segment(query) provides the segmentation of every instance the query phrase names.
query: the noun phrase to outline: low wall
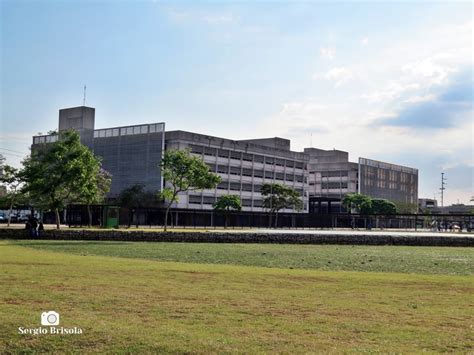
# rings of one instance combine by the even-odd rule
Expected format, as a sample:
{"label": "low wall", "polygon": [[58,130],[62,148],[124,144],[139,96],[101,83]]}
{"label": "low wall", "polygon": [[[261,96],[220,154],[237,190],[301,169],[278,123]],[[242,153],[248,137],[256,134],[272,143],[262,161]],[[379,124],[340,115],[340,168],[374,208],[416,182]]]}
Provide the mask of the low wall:
{"label": "low wall", "polygon": [[[291,244],[338,244],[361,245],[397,245],[430,246],[474,247],[474,237],[458,235],[448,236],[438,236],[390,235],[373,233],[350,235],[335,234],[279,233],[237,232],[165,232],[110,230],[98,231],[65,229],[63,230],[48,230],[36,239],[47,240],[72,240],[95,241],[129,241],[152,242],[170,242],[235,243],[268,243]],[[26,230],[12,229],[0,229],[0,239],[31,239]]]}

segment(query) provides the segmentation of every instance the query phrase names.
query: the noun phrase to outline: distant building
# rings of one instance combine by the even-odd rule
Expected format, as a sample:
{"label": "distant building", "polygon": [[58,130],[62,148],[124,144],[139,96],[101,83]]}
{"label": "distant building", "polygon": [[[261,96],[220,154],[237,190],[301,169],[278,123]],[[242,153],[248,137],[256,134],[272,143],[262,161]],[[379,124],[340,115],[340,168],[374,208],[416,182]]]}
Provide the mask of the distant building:
{"label": "distant building", "polygon": [[432,209],[432,213],[435,214],[473,214],[474,216],[474,205],[455,204],[451,204],[453,205],[441,207],[439,206]]}
{"label": "distant building", "polygon": [[409,204],[416,204],[418,199],[418,170],[404,166],[372,160],[364,158],[359,158],[358,163],[350,162],[348,152],[337,150],[324,150],[313,148],[305,148],[305,152],[310,156],[308,165],[309,175],[308,185],[310,209],[311,212],[342,212],[341,200],[346,193],[361,193],[373,197]]}
{"label": "distant building", "polygon": [[436,199],[423,198],[419,198],[421,199],[418,199],[418,204],[419,210],[424,211],[432,210],[432,209],[437,207],[438,206],[437,201]]}
{"label": "distant building", "polygon": [[[221,176],[222,181],[216,189],[181,193],[175,207],[194,209],[211,209],[213,204],[220,195],[235,194],[241,197],[244,211],[264,211],[260,188],[265,183],[280,183],[294,188],[301,196],[304,206],[303,212],[326,213],[342,211],[341,200],[347,192],[360,192],[375,197],[416,204],[418,191],[418,171],[412,168],[361,158],[357,163],[349,162],[348,152],[336,150],[325,150],[314,148],[305,148],[303,152],[291,151],[290,140],[278,137],[257,139],[235,140],[184,131],[165,131],[165,122],[129,126],[95,129],[95,108],[82,106],[67,109],[61,109],[59,113],[59,130],[74,129],[80,133],[82,143],[86,145],[98,156],[102,158],[103,167],[112,174],[112,184],[109,197],[117,197],[123,189],[138,184],[144,185],[146,190],[156,192],[162,189],[164,183],[159,168],[163,152],[167,149],[189,149],[193,154],[201,157],[211,170]],[[33,136],[33,148],[37,145],[55,141],[58,137],[54,135]]]}

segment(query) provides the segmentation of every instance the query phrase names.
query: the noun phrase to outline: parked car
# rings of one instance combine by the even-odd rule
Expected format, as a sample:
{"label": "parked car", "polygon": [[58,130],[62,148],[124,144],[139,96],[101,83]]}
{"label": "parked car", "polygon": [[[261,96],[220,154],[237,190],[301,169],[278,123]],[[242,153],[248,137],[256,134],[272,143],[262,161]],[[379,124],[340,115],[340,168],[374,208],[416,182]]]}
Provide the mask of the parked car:
{"label": "parked car", "polygon": [[30,215],[20,215],[19,217],[18,215],[17,222],[22,223],[24,223],[28,221],[30,217]]}
{"label": "parked car", "polygon": [[7,216],[3,213],[0,213],[0,223],[6,223],[8,220]]}

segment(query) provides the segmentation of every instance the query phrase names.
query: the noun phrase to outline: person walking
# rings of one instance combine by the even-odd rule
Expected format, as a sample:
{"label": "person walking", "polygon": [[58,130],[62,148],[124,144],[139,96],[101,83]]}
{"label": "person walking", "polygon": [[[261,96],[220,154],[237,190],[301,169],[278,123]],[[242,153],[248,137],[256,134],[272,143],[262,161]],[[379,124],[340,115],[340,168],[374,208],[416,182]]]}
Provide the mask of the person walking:
{"label": "person walking", "polygon": [[38,220],[34,217],[32,217],[30,221],[31,229],[31,234],[30,232],[31,237],[36,238],[38,235],[38,229],[37,231],[38,225]]}
{"label": "person walking", "polygon": [[43,221],[39,221],[38,228],[38,237],[41,237],[44,231],[44,226],[42,222]]}

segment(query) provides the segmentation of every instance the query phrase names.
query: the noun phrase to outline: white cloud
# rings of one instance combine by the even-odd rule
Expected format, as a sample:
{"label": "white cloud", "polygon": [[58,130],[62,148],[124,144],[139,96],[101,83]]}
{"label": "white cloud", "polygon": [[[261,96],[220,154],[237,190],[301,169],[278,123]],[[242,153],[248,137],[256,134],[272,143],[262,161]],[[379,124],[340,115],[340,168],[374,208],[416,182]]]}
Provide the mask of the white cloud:
{"label": "white cloud", "polygon": [[[411,75],[416,78],[423,78],[428,79],[428,85],[439,85],[444,83],[450,73],[455,72],[455,70],[449,66],[439,64],[435,62],[435,57],[430,57],[407,64],[402,67],[402,71]],[[441,55],[441,58],[447,58],[445,53],[440,53],[442,54],[438,54],[438,59]]]}
{"label": "white cloud", "polygon": [[333,48],[326,48],[322,47],[321,49],[320,47],[320,54],[321,58],[322,58],[326,59],[331,60],[335,58],[335,49]]}
{"label": "white cloud", "polygon": [[369,42],[369,38],[367,37],[365,37],[361,39],[361,43],[363,46],[367,46]]}
{"label": "white cloud", "polygon": [[402,84],[402,83],[395,81],[391,81],[386,86],[379,90],[374,91],[368,94],[364,94],[359,97],[366,99],[370,103],[379,103],[393,100],[398,98],[404,93],[408,91],[413,91],[419,89],[419,84],[413,83]]}
{"label": "white cloud", "polygon": [[336,88],[346,83],[354,78],[354,76],[352,72],[348,69],[344,67],[336,67],[331,69],[324,74],[324,78],[331,81],[335,82],[335,86]]}
{"label": "white cloud", "polygon": [[417,103],[433,101],[436,99],[436,95],[432,94],[426,94],[428,95],[416,96],[412,96],[407,99],[402,102],[404,103]]}

